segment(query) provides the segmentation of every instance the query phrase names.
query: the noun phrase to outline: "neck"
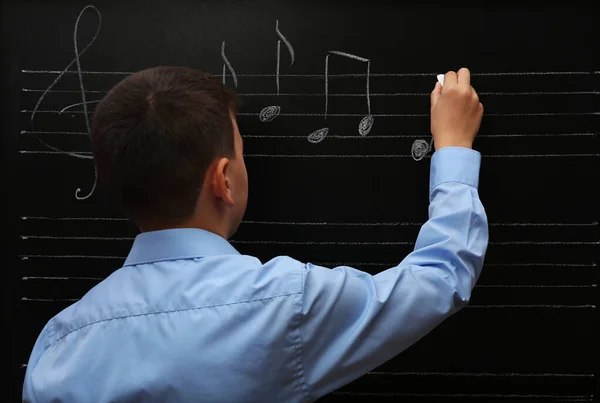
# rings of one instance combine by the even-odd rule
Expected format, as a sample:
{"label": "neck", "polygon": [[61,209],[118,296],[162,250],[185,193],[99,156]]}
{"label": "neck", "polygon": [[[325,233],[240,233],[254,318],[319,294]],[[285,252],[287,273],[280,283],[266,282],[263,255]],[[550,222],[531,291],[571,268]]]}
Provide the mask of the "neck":
{"label": "neck", "polygon": [[147,232],[163,230],[169,229],[186,228],[193,228],[205,230],[216,234],[220,236],[225,239],[229,239],[229,232],[226,225],[217,225],[208,223],[198,222],[194,220],[188,220],[188,221],[176,223],[169,224],[165,223],[157,224],[151,224],[139,225],[140,232]]}
{"label": "neck", "polygon": [[195,212],[189,217],[183,220],[171,221],[167,221],[157,220],[152,223],[148,222],[143,225],[137,224],[142,232],[146,232],[169,229],[184,228],[195,228],[205,230],[216,234],[225,239],[229,239],[232,234],[232,226],[229,219],[227,208],[219,199],[202,196],[210,192],[203,191],[197,202]]}
{"label": "neck", "polygon": [[225,219],[219,219],[220,215],[216,213],[203,215],[197,214],[183,221],[171,222],[163,222],[145,223],[142,225],[137,224],[141,232],[146,232],[170,229],[183,228],[195,228],[205,230],[216,234],[225,239],[230,238],[230,226]]}

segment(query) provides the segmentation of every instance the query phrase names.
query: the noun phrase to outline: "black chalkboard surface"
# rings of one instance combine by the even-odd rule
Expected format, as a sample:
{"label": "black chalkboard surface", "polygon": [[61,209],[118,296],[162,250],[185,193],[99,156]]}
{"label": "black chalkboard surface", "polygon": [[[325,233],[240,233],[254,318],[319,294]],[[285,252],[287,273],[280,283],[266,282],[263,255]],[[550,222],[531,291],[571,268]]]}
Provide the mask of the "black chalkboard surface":
{"label": "black chalkboard surface", "polygon": [[244,139],[250,182],[250,200],[245,220],[232,242],[237,249],[265,260],[281,254],[329,266],[346,264],[374,273],[397,263],[411,250],[421,223],[427,218],[429,158],[429,95],[438,74],[467,65],[486,111],[475,147],[483,154],[480,194],[490,222],[490,244],[484,270],[469,306],[398,357],[322,400],[423,401],[592,401],[598,373],[597,289],[599,254],[600,68],[595,8],[573,2],[553,5],[471,5],[366,1],[137,1],[2,1],[2,168],[4,209],[2,232],[5,311],[14,347],[6,348],[14,380],[7,390],[18,400],[29,352],[44,323],[120,266],[137,230],[108,205],[96,186],[89,146],[89,115],[108,89],[129,73],[155,65],[188,65],[216,74],[243,97],[239,123]]}

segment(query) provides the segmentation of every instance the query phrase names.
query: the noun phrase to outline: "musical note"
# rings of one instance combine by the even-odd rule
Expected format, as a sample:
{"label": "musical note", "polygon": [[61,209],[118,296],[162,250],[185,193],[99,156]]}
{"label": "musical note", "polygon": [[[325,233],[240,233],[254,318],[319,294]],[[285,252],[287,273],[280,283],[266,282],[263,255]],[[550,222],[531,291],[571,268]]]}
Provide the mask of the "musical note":
{"label": "musical note", "polygon": [[[95,6],[89,5],[82,9],[75,22],[73,35],[74,51],[75,57],[58,75],[54,80],[41,95],[33,108],[30,119],[30,123],[33,129],[35,116],[42,102],[46,96],[75,63],[78,75],[79,87],[82,102],[75,105],[82,105],[84,113],[83,114],[86,126],[88,136],[90,135],[91,129],[87,106],[91,102],[86,101],[86,93],[83,81],[80,58],[90,47],[95,41],[100,31],[102,20],[101,14]],[[79,50],[77,40],[79,24],[83,15],[87,10],[91,10],[96,13],[98,20],[96,30],[92,38],[80,52]],[[91,155],[74,152],[65,151],[50,145],[44,141],[36,134],[34,134],[37,140],[46,147],[62,154],[81,159],[94,159]],[[81,200],[89,198],[96,189],[98,176],[96,168],[94,164],[94,180],[92,188],[87,195],[80,197],[81,188],[77,188],[75,194],[76,199]],[[60,113],[74,105],[69,106],[58,113]]]}
{"label": "musical note", "polygon": [[[428,144],[425,140],[418,139],[414,141],[411,148],[411,155],[415,161],[419,161],[424,158],[427,154],[433,150],[433,136]],[[436,76],[439,83],[443,86],[444,84],[444,79],[445,75],[439,74]]]}
{"label": "musical note", "polygon": [[263,122],[267,122],[271,121],[276,118],[279,114],[281,110],[280,106],[272,105],[274,106],[268,106],[262,109],[260,113],[259,114],[259,119]]}
{"label": "musical note", "polygon": [[222,81],[225,86],[226,82],[226,68],[228,69],[231,75],[234,82],[234,88],[237,88],[238,84],[237,76],[231,64],[227,58],[225,54],[225,41],[222,42],[221,51],[221,56],[224,62],[222,70]]}
{"label": "musical note", "polygon": [[[327,119],[329,100],[329,85],[328,81],[329,69],[329,58],[331,54],[340,56],[366,63],[366,91],[367,115],[362,118],[358,125],[358,134],[365,137],[371,130],[374,122],[374,118],[371,114],[370,89],[370,59],[365,58],[348,53],[339,51],[329,51],[325,58],[325,105],[324,118]],[[329,131],[328,127],[324,127],[315,131],[308,136],[308,141],[312,143],[317,143],[322,141],[327,135]]]}
{"label": "musical note", "polygon": [[327,135],[329,131],[329,128],[325,127],[316,130],[309,135],[308,137],[308,141],[312,143],[318,143],[324,139]]}
{"label": "musical note", "polygon": [[433,136],[428,144],[427,141],[420,139],[414,141],[412,145],[411,152],[412,157],[415,161],[419,161],[425,157],[433,148]]}
{"label": "musical note", "polygon": [[[280,74],[281,52],[281,42],[283,41],[290,55],[290,67],[294,64],[295,56],[294,50],[291,44],[287,38],[283,35],[279,29],[279,24],[277,19],[275,30],[280,39],[277,42],[276,65],[276,93],[278,97],[280,93]],[[268,106],[262,109],[259,115],[259,119],[263,122],[267,122],[271,121],[276,118],[279,114],[281,110],[280,106],[272,105],[273,106]]]}

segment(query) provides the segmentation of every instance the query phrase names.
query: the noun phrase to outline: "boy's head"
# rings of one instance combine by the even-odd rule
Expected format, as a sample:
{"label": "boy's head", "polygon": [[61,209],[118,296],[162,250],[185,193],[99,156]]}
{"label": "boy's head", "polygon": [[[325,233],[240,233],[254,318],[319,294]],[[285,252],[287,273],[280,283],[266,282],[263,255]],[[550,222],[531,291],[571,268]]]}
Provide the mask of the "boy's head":
{"label": "boy's head", "polygon": [[243,145],[236,121],[237,97],[216,79],[198,70],[181,67],[157,67],[138,72],[126,78],[111,89],[95,110],[91,130],[92,150],[100,183],[124,213],[133,219],[142,231],[181,227],[197,227],[206,229],[228,238],[235,232],[245,212],[248,191],[247,175],[243,157]]}

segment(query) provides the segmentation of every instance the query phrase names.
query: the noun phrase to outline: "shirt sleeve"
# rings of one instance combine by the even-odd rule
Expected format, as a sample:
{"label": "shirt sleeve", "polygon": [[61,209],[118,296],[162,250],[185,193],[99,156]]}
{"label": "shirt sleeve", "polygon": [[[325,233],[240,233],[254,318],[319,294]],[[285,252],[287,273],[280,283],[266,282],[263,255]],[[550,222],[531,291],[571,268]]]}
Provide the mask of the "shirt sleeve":
{"label": "shirt sleeve", "polygon": [[429,219],[421,228],[413,251],[398,265],[374,275],[350,267],[342,266],[331,269],[311,264],[304,265],[303,320],[300,331],[302,336],[304,374],[311,397],[317,398],[333,391],[361,376],[402,352],[432,330],[445,319],[466,305],[481,272],[488,242],[488,228],[486,214],[478,195],[478,182],[481,156],[478,151],[457,147],[447,147],[436,151],[431,158]]}

